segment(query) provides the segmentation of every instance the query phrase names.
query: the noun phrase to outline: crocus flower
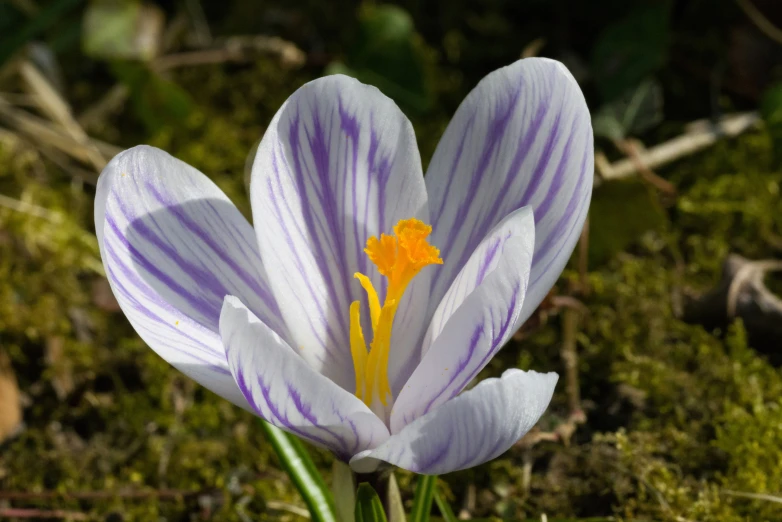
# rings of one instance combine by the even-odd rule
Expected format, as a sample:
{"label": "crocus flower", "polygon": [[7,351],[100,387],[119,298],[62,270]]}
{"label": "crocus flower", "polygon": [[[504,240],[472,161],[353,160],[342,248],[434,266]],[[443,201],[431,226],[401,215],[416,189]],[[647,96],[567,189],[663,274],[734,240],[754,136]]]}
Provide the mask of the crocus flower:
{"label": "crocus flower", "polygon": [[200,172],[160,150],[142,145],[115,156],[99,177],[95,209],[96,228],[106,274],[123,311],[143,340],[168,362],[210,390],[287,431],[327,449],[360,472],[373,471],[383,462],[421,473],[438,474],[474,466],[501,455],[537,422],[551,400],[558,375],[512,369],[463,391],[535,309],[561,273],[579,237],[590,202],[593,171],[593,139],[589,114],[578,84],[559,62],[528,58],[489,74],[464,100],[444,134],[424,178],[412,126],[395,104],[373,87],[344,76],[327,76],[304,85],[283,104],[266,131],[254,160],[250,190],[254,226],[250,225],[219,188]]}

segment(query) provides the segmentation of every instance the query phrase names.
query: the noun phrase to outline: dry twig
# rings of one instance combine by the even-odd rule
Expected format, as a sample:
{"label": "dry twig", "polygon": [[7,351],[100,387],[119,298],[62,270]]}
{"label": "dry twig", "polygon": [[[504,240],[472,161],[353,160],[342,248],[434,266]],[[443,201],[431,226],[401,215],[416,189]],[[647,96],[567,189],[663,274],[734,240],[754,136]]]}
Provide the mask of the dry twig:
{"label": "dry twig", "polygon": [[0,120],[4,121],[7,125],[35,142],[40,142],[57,149],[83,163],[90,163],[94,153],[92,147],[96,148],[103,157],[112,157],[119,153],[121,149],[113,145],[94,139],[90,139],[89,146],[84,145],[60,128],[47,121],[15,108],[0,96]]}
{"label": "dry twig", "polygon": [[604,180],[620,179],[635,175],[638,171],[639,164],[649,169],[654,169],[695,153],[714,144],[722,137],[735,137],[759,125],[761,118],[757,112],[748,112],[727,116],[716,124],[703,120],[694,122],[688,126],[688,130],[682,135],[638,153],[637,157],[620,160],[611,164],[603,154],[597,154],[595,158],[595,166],[598,175],[595,180],[595,187]]}
{"label": "dry twig", "polygon": [[310,519],[310,513],[304,508],[288,503],[280,501],[270,500],[266,502],[266,507],[270,509],[278,511],[282,511],[294,514],[306,519]]}
{"label": "dry twig", "polygon": [[758,29],[771,39],[777,43],[782,44],[782,30],[778,28],[749,0],[736,0],[736,3],[752,22],[756,25]]}
{"label": "dry twig", "polygon": [[0,206],[19,212],[34,216],[51,222],[57,224],[61,223],[63,220],[63,216],[58,213],[36,205],[0,194]]}
{"label": "dry twig", "polygon": [[[728,318],[731,319],[736,316],[736,312],[739,293],[746,284],[753,284],[758,288],[765,287],[763,284],[763,277],[767,272],[778,271],[782,271],[782,261],[772,260],[765,260],[763,261],[749,261],[741,266],[735,273],[733,278],[728,288],[726,305]],[[775,303],[777,308],[782,308],[782,301],[771,293],[767,291],[763,292],[770,302]]]}
{"label": "dry twig", "polygon": [[40,109],[54,122],[60,125],[65,131],[70,136],[83,147],[88,159],[96,170],[100,171],[106,165],[107,161],[91,141],[89,137],[73,116],[69,105],[36,67],[27,61],[21,64],[20,72],[30,91],[34,95]]}
{"label": "dry twig", "polygon": [[268,55],[278,58],[283,66],[294,68],[302,66],[306,60],[306,54],[292,43],[278,37],[260,36],[242,37],[238,36],[225,39],[218,47],[208,49],[164,55],[155,60],[152,64],[152,68],[158,71],[163,71],[186,66],[231,62],[241,62],[250,61],[261,55]]}
{"label": "dry twig", "polygon": [[752,499],[757,500],[762,500],[782,504],[782,496],[778,496],[767,494],[752,493],[746,492],[742,492],[730,490],[721,490],[720,493],[730,496]]}
{"label": "dry twig", "polygon": [[544,38],[536,38],[527,44],[523,49],[521,54],[521,58],[528,58],[538,56],[540,52],[545,46],[548,41]]}
{"label": "dry twig", "polygon": [[470,520],[472,517],[472,512],[474,512],[476,508],[477,498],[477,489],[474,483],[470,482],[468,485],[463,505],[458,515],[459,520]]}
{"label": "dry twig", "polygon": [[676,195],[676,189],[674,185],[659,176],[643,162],[639,149],[634,140],[623,140],[616,143],[617,147],[632,161],[637,173],[642,177],[642,179],[659,190],[667,194],[672,195]]}

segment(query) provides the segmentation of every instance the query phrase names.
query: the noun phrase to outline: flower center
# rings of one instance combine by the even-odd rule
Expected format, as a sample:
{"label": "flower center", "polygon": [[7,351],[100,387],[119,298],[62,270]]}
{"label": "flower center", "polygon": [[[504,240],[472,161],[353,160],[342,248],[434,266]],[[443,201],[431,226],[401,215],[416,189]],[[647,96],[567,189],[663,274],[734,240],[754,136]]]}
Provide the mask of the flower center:
{"label": "flower center", "polygon": [[350,306],[350,339],[356,379],[356,396],[371,407],[376,398],[386,407],[392,394],[388,380],[388,364],[392,326],[398,305],[409,283],[425,266],[443,263],[438,249],[428,243],[427,239],[433,228],[415,218],[400,220],[394,228],[394,235],[381,234],[380,239],[374,236],[368,239],[365,252],[388,282],[387,292],[382,308],[377,293],[368,277],[360,273],[354,274],[368,295],[373,336],[371,347],[368,353],[360,322],[360,302],[355,300]]}

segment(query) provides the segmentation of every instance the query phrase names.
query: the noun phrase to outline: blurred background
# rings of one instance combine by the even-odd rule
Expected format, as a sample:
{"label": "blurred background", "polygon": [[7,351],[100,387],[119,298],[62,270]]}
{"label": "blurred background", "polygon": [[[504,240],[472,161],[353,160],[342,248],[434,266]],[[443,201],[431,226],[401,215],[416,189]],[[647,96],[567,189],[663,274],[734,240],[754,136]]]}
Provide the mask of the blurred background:
{"label": "blurred background", "polygon": [[[425,167],[456,106],[485,74],[525,56],[547,56],[564,62],[581,85],[591,109],[596,140],[596,183],[588,229],[561,280],[533,318],[480,376],[498,375],[508,365],[561,373],[554,401],[537,428],[500,459],[474,469],[442,476],[440,482],[459,517],[562,521],[648,520],[676,522],[782,520],[782,278],[776,276],[782,257],[782,3],[778,0],[410,0],[397,2],[188,0],[166,1],[0,0],[0,520],[196,521],[302,520],[308,513],[251,416],[201,388],[171,368],[142,343],[119,310],[103,274],[92,217],[96,178],[115,153],[142,142],[160,147],[209,175],[249,217],[246,189],[248,155],[279,106],[303,82],[338,71],[374,85],[396,101],[414,124]],[[412,499],[411,474],[398,473],[404,501]],[[315,460],[328,477],[332,457],[312,449]]]}

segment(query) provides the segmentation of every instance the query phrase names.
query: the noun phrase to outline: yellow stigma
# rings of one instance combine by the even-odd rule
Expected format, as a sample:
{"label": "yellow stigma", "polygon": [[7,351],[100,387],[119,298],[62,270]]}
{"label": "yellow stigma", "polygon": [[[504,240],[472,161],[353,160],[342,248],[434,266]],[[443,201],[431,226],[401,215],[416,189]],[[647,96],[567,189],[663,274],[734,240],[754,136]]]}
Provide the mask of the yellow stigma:
{"label": "yellow stigma", "polygon": [[381,234],[380,238],[372,237],[368,239],[365,252],[388,282],[387,293],[382,307],[377,293],[368,277],[360,273],[354,274],[368,295],[373,337],[369,353],[360,324],[360,305],[357,300],[350,305],[350,340],[356,378],[356,395],[370,407],[376,397],[385,407],[392,394],[388,380],[388,364],[392,327],[397,307],[409,283],[425,266],[443,263],[437,248],[429,244],[427,238],[433,228],[418,220],[413,218],[399,221],[394,228],[394,235]]}

